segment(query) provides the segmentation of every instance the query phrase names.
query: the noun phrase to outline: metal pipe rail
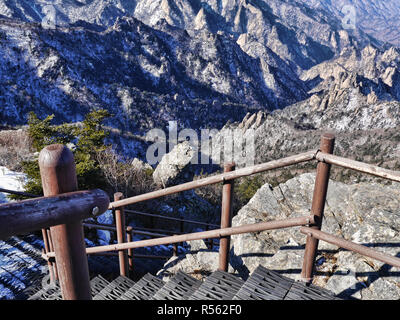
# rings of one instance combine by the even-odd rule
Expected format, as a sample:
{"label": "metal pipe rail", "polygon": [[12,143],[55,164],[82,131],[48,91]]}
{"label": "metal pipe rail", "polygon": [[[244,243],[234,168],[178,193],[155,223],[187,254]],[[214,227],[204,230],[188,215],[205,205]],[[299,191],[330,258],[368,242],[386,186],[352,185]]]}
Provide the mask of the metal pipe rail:
{"label": "metal pipe rail", "polygon": [[400,182],[400,172],[387,169],[374,165],[368,164],[361,162],[321,152],[316,153],[316,159],[321,162],[339,166],[345,168],[354,170],[359,172],[364,173],[378,177],[388,180],[397,181],[395,182]]}
{"label": "metal pipe rail", "polygon": [[33,194],[20,191],[11,190],[2,188],[0,188],[0,192],[5,193],[12,194],[29,198],[38,198],[43,196]]}
{"label": "metal pipe rail", "polygon": [[[94,247],[90,247],[86,249],[86,254],[100,253],[113,251],[117,251],[162,245],[171,244],[189,241],[223,237],[232,235],[278,229],[310,225],[315,224],[314,216],[305,216],[303,217],[298,217],[289,219],[265,222],[221,229],[207,231],[181,235],[160,238],[133,242]],[[47,258],[51,258],[55,256],[54,252],[49,252],[43,256]]]}
{"label": "metal pipe rail", "polygon": [[0,239],[4,240],[13,235],[26,233],[48,227],[82,220],[86,218],[96,216],[103,213],[107,210],[109,203],[108,195],[102,190],[97,189],[90,191],[82,191],[67,193],[55,196],[38,198],[4,204],[0,205]]}
{"label": "metal pipe rail", "polygon": [[166,196],[214,184],[221,183],[243,177],[271,170],[306,162],[316,159],[317,150],[313,150],[307,152],[281,159],[268,162],[250,167],[243,168],[233,171],[224,173],[190,182],[185,183],[180,185],[174,186],[144,194],[121,200],[110,203],[109,209],[117,209],[117,208]]}
{"label": "metal pipe rail", "polygon": [[125,212],[134,214],[139,215],[166,220],[174,221],[178,222],[182,222],[186,223],[199,225],[212,227],[219,228],[220,226],[218,225],[196,221],[191,220],[187,220],[179,218],[170,217],[154,214],[145,213],[134,210],[131,210],[125,209]]}
{"label": "metal pipe rail", "polygon": [[[171,258],[171,256],[164,256],[148,255],[136,254],[132,257],[136,258],[145,259],[165,260],[167,260]],[[116,252],[106,252],[104,253],[92,253],[89,255],[101,256],[105,255],[106,256],[118,256],[118,253]],[[130,256],[127,257],[131,258]]]}
{"label": "metal pipe rail", "polygon": [[315,238],[329,243],[337,246],[360,254],[380,261],[395,267],[400,267],[400,258],[395,257],[367,247],[363,245],[360,245],[355,243],[332,235],[322,231],[306,227],[299,228],[302,233]]}
{"label": "metal pipe rail", "polygon": [[[87,223],[83,223],[83,226],[90,229],[97,229],[110,231],[117,232],[117,228],[115,226],[111,225],[99,224]],[[136,230],[130,226],[126,227],[126,232],[130,232],[129,233],[141,235],[153,237],[165,237],[169,235],[165,234],[157,233],[142,231]]]}

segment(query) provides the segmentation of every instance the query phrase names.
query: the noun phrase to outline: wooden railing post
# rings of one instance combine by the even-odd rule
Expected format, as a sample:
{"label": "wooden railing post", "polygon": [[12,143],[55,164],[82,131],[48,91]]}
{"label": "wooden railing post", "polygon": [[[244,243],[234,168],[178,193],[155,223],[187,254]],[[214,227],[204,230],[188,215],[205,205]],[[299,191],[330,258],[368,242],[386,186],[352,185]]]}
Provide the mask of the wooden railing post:
{"label": "wooden railing post", "polygon": [[176,243],[172,244],[173,248],[173,256],[176,257],[178,256],[178,245],[179,244]]}
{"label": "wooden railing post", "polygon": [[[317,166],[317,171],[314,189],[311,211],[311,214],[315,216],[316,220],[315,225],[311,227],[314,229],[320,230],[321,228],[328,187],[330,171],[331,165],[320,161]],[[315,260],[318,248],[318,240],[310,235],[307,236],[301,276],[304,281],[311,282],[312,280],[314,270]],[[321,152],[333,154],[335,138],[333,134],[325,134],[321,137],[320,150]]]}
{"label": "wooden railing post", "polygon": [[[180,234],[184,234],[184,220],[182,217],[180,220]],[[180,245],[183,247],[184,245],[183,241]]]}
{"label": "wooden railing post", "polygon": [[[56,226],[50,228],[52,240],[54,248],[57,269],[62,296],[64,300],[92,300],[89,278],[89,274],[83,230],[82,221],[75,222]],[[59,144],[46,147],[42,150],[39,156],[39,164],[44,196],[52,196],[78,190],[76,172],[74,158],[72,152],[66,147]]]}
{"label": "wooden railing post", "polygon": [[[44,245],[44,253],[46,254],[53,251],[50,246],[50,242],[48,232],[50,231],[47,229],[42,229],[42,234]],[[49,271],[50,278],[50,282],[53,283],[55,283],[57,279],[56,265],[49,259],[47,262]]]}
{"label": "wooden railing post", "polygon": [[[129,248],[131,249],[128,249],[128,257],[129,273],[132,274],[133,270],[133,249]],[[127,234],[126,232],[127,242],[129,243],[133,241],[132,232],[132,227],[128,226],[130,227],[127,227]]]}
{"label": "wooden railing post", "polygon": [[[119,244],[126,243],[126,233],[125,218],[124,207],[120,207],[115,210],[115,220],[117,232],[117,241]],[[120,275],[128,277],[129,275],[128,258],[128,254],[127,250],[122,250],[118,252],[119,258],[120,271]],[[123,195],[120,191],[114,194],[114,201],[118,201],[123,199]]]}
{"label": "wooden railing post", "polygon": [[[49,229],[45,229],[47,236],[50,251],[52,252],[54,251],[54,247],[53,242],[51,235],[51,232],[50,227]],[[59,279],[57,268],[57,267],[56,263],[52,263],[52,268],[54,277],[54,281],[58,281]]]}
{"label": "wooden railing post", "polygon": [[[228,181],[224,181],[223,186],[221,212],[221,229],[231,227],[232,217],[233,186],[234,180],[230,180]],[[219,270],[227,272],[229,263],[230,237],[230,236],[220,237],[219,260]],[[224,173],[234,171],[235,169],[235,163],[224,164]]]}

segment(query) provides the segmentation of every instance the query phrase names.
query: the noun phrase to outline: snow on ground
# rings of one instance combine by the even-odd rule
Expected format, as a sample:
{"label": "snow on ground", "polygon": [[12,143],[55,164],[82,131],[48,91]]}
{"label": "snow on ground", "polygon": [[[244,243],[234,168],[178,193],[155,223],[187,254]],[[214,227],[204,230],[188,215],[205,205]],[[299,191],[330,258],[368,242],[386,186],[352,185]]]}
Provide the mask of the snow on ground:
{"label": "snow on ground", "polygon": [[[41,250],[44,246],[42,239],[32,234],[24,237],[15,236],[3,241],[0,240],[0,300],[5,299],[15,299],[21,291],[30,286],[34,280],[43,278],[48,272],[47,263],[41,258]],[[23,186],[26,177],[23,173],[13,172],[4,167],[0,167],[0,188],[18,191],[24,191]],[[99,256],[100,257],[89,257],[89,266],[90,270],[97,273],[106,272],[118,272],[118,260]],[[9,200],[6,193],[0,193],[0,203],[7,203]],[[109,214],[104,216],[102,222],[108,224],[110,219]],[[96,245],[89,240],[85,238],[87,247]],[[107,241],[107,233],[103,238]]]}
{"label": "snow on ground", "polygon": [[[0,188],[17,191],[23,191],[23,185],[26,178],[25,174],[11,171],[5,167],[1,166],[0,167]],[[4,203],[8,202],[7,195],[9,194],[4,193],[0,193],[0,203]]]}
{"label": "snow on ground", "polygon": [[[41,258],[41,250],[43,247],[43,242],[40,237],[33,235],[29,235],[23,237],[15,236],[4,241],[0,241],[0,300],[5,299],[15,299],[21,291],[30,286],[35,278],[43,278],[48,271],[46,262]],[[89,256],[89,268],[92,273],[109,273],[118,274],[118,257],[93,256]],[[18,191],[24,191],[23,186],[26,177],[23,173],[13,172],[4,167],[0,167],[0,188]],[[164,264],[164,260],[152,260],[135,258],[135,270],[140,273],[155,272],[159,270]],[[172,254],[172,245],[167,246],[160,246],[148,248],[141,248],[134,251],[138,254],[168,256]],[[99,244],[96,244],[88,239],[84,239],[88,248],[97,245],[106,245],[114,242],[109,231],[102,231],[98,230],[97,235]],[[108,211],[97,219],[97,222],[107,224],[114,224],[112,211]],[[0,204],[8,202],[7,193],[0,193]],[[185,248],[179,245],[179,253],[185,252]],[[143,239],[143,237],[134,236],[134,241],[138,241]]]}
{"label": "snow on ground", "polygon": [[[33,279],[39,277],[47,272],[47,268],[41,256],[40,250],[43,246],[43,242],[35,236],[28,236],[23,239],[15,236],[4,241],[0,241],[0,299],[14,299],[20,291],[31,285]],[[23,186],[26,176],[22,173],[15,172],[11,171],[5,167],[0,167],[0,188],[18,191],[23,191]],[[9,202],[6,193],[0,193],[0,203],[4,203]]]}

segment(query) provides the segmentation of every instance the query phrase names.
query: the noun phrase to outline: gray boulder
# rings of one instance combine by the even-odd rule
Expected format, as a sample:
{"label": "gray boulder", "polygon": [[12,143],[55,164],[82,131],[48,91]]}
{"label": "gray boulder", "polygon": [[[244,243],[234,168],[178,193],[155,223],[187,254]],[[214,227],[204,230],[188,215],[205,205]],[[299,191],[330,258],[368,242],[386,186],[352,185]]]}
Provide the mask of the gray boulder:
{"label": "gray boulder", "polygon": [[[364,244],[391,255],[400,256],[400,192],[399,183],[388,186],[375,183],[364,183],[348,185],[330,180],[322,230],[343,238],[360,244]],[[317,263],[317,273],[313,283],[325,288],[344,298],[373,299],[400,299],[400,279],[397,268],[391,267],[381,262],[351,252],[340,250],[335,246],[320,241]],[[232,261],[235,268],[245,270],[250,273],[260,264],[293,278],[298,279],[301,271],[306,237],[296,228],[233,236],[232,243],[235,257]],[[233,220],[233,226],[264,221],[282,219],[310,214],[311,203],[315,178],[315,174],[303,174],[273,189],[268,185],[263,186]]]}
{"label": "gray boulder", "polygon": [[[359,183],[350,185],[330,180],[322,230],[351,241],[371,247],[394,256],[400,256],[400,185],[395,183],[391,185],[383,185],[376,183]],[[391,267],[373,259],[335,247],[320,240],[314,284],[327,289],[344,298],[352,298],[368,300],[400,299],[400,268]],[[295,279],[299,279],[302,266],[306,236],[297,228],[292,228],[232,236],[230,270],[240,273],[245,279],[259,264]],[[315,174],[307,173],[296,177],[274,188],[267,184],[260,188],[247,205],[243,207],[233,219],[233,226],[249,224],[266,221],[309,215],[310,211],[315,179]],[[163,272],[180,268],[189,270],[190,266],[210,272],[217,269],[218,253],[205,250],[194,250],[185,256],[191,260],[180,257],[172,269],[165,268]]]}
{"label": "gray boulder", "polygon": [[153,173],[153,178],[155,183],[160,186],[166,187],[184,182],[190,181],[193,179],[194,173],[190,169],[190,165],[193,157],[197,155],[195,149],[191,146],[189,142],[186,141],[176,145],[169,153],[165,154]]}

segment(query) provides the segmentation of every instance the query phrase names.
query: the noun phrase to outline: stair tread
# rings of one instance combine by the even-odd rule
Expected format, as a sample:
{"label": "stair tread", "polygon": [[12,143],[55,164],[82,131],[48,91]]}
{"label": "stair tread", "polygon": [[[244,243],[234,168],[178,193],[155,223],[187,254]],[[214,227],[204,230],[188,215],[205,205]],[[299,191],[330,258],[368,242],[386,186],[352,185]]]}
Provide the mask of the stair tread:
{"label": "stair tread", "polygon": [[229,273],[218,270],[219,271],[214,272],[208,277],[206,279],[196,291],[195,293],[190,296],[189,300],[231,300],[240,289],[244,283],[243,279]]}
{"label": "stair tread", "polygon": [[93,300],[116,300],[120,298],[123,294],[133,286],[134,286],[135,282],[132,280],[124,276],[119,276],[119,277],[115,279],[110,283],[103,289],[93,297]]}
{"label": "stair tread", "polygon": [[282,300],[286,295],[288,293],[294,282],[294,280],[283,276],[278,273],[265,268],[261,266],[258,266],[247,280],[242,287],[234,297],[235,300]]}
{"label": "stair tread", "polygon": [[262,266],[258,266],[242,287],[234,298],[236,300],[331,300],[338,299],[334,294],[326,290],[313,285],[309,285],[303,282],[297,282],[294,280],[281,275]]}
{"label": "stair tread", "polygon": [[[202,282],[181,271],[166,282],[148,273],[137,282],[123,276],[118,277],[110,282],[100,275],[96,276],[90,281],[93,300],[233,300],[341,300],[331,292],[314,285],[296,281],[259,265],[246,281],[235,275],[221,271],[214,272]],[[58,283],[48,284],[44,289],[41,282],[24,290],[24,295],[28,296],[28,300],[62,300],[61,291]]]}
{"label": "stair tread", "polygon": [[165,285],[165,282],[149,273],[144,276],[134,285],[121,296],[119,300],[150,300],[156,293],[159,290]]}
{"label": "stair tread", "polygon": [[179,270],[176,275],[169,280],[153,297],[153,300],[185,300],[189,298],[200,286],[202,282],[194,278]]}
{"label": "stair tread", "polygon": [[28,300],[62,300],[60,288],[57,282],[52,284],[50,284],[45,288],[43,288],[38,291],[33,295],[28,298]]}
{"label": "stair tread", "polygon": [[333,293],[329,291],[313,285],[308,285],[302,282],[295,282],[288,293],[283,300],[341,300],[336,297]]}
{"label": "stair tread", "polygon": [[90,283],[92,296],[95,296],[110,284],[110,282],[105,279],[100,275],[99,275],[95,277],[90,281]]}

